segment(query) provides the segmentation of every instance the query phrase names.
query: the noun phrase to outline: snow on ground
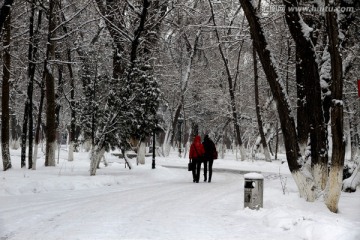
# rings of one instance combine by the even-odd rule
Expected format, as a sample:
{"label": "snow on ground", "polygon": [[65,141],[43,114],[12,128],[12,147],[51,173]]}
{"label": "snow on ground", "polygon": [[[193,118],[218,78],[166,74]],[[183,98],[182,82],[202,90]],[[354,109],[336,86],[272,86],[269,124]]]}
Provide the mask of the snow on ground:
{"label": "snow on ground", "polygon": [[[43,167],[44,156],[39,157],[37,170],[20,169],[20,150],[11,151],[13,167],[10,171],[0,172],[0,240],[18,240],[27,239],[31,240],[114,239],[226,239],[259,240],[266,239],[287,240],[291,239],[314,240],[360,240],[360,189],[354,193],[342,193],[339,205],[339,214],[330,213],[322,201],[309,203],[299,198],[296,186],[290,175],[287,164],[277,160],[270,163],[259,160],[235,161],[235,154],[228,152],[225,157],[214,162],[214,170],[212,183],[193,183],[191,173],[186,170],[188,160],[177,156],[175,151],[168,158],[156,157],[156,169],[151,169],[152,158],[147,156],[146,165],[138,165],[132,160],[133,170],[126,169],[123,161],[107,152],[106,159],[110,164],[106,167],[102,164],[96,176],[89,176],[89,155],[85,152],[75,153],[75,162],[66,161],[67,152],[64,145],[60,152],[59,162],[56,167]],[[264,207],[259,210],[244,208],[244,180],[243,174],[247,172],[261,172],[264,177]]]}

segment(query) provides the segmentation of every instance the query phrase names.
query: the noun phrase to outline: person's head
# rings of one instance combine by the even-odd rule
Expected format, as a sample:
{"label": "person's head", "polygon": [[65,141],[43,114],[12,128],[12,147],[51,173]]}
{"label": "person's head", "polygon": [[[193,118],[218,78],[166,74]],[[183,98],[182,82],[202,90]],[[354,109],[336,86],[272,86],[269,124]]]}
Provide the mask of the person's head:
{"label": "person's head", "polygon": [[195,143],[196,142],[201,142],[201,137],[198,135],[197,134],[194,138],[193,142]]}
{"label": "person's head", "polygon": [[209,135],[207,133],[204,137],[204,141],[210,140],[209,139]]}

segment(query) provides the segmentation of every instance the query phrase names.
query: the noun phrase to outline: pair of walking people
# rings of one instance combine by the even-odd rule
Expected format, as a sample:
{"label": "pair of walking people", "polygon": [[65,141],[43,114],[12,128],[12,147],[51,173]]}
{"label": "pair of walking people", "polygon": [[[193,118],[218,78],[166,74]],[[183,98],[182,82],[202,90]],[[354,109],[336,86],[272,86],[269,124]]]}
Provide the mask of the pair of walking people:
{"label": "pair of walking people", "polygon": [[[204,163],[204,181],[207,182],[205,181],[211,182],[212,174],[212,169],[214,158],[214,153],[216,152],[216,148],[214,142],[210,139],[208,135],[205,135],[203,144],[202,142],[201,144],[201,137],[198,135],[196,135],[193,140],[193,142],[190,147],[189,157],[189,161],[192,161],[194,165],[193,170],[192,168],[193,181],[198,183],[200,179],[200,176],[201,164]],[[207,180],[207,176],[208,166],[209,168],[209,177]]]}

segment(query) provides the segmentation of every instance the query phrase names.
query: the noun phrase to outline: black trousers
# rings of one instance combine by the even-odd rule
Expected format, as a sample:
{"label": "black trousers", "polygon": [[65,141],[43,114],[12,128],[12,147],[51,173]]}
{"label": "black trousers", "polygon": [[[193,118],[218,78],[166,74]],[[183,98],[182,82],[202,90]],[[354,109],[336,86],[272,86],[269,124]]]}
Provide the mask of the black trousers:
{"label": "black trousers", "polygon": [[199,182],[200,173],[201,165],[201,160],[199,159],[193,159],[192,161],[194,165],[192,172],[193,177],[193,181],[195,182]]}
{"label": "black trousers", "polygon": [[212,171],[213,161],[215,160],[211,159],[208,159],[210,160],[207,160],[203,162],[204,164],[204,181],[206,181],[207,179],[207,172],[209,166],[209,176],[208,180],[210,181],[211,181],[212,175]]}

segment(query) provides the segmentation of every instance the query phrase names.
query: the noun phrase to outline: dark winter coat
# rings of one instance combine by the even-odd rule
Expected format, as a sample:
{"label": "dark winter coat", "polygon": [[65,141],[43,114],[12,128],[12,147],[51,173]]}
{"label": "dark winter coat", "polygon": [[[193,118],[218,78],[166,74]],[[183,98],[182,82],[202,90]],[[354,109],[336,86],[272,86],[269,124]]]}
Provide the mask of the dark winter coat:
{"label": "dark winter coat", "polygon": [[214,143],[208,136],[207,134],[204,139],[203,146],[204,146],[205,154],[205,160],[213,160],[214,153],[216,150],[215,144]]}
{"label": "dark winter coat", "polygon": [[201,138],[198,134],[197,136],[195,136],[194,140],[190,147],[189,158],[190,159],[195,159],[199,158],[199,157],[204,155],[205,151],[202,143],[201,142]]}

